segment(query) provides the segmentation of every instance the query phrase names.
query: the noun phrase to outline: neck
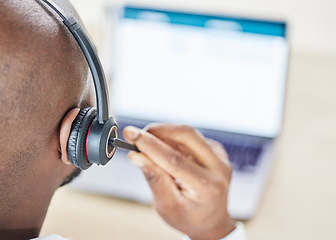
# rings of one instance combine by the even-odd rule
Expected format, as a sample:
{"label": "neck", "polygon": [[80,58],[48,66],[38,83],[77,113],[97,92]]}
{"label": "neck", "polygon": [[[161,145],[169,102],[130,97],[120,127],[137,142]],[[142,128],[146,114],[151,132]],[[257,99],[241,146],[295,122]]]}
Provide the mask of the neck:
{"label": "neck", "polygon": [[5,239],[7,240],[12,239],[28,239],[38,237],[41,228],[44,220],[52,197],[57,187],[47,182],[45,176],[43,177],[32,170],[24,173],[20,176],[15,173],[18,171],[4,171],[0,170],[0,179],[5,181],[0,181],[0,240]]}
{"label": "neck", "polygon": [[13,230],[0,230],[0,239],[3,240],[12,240],[25,239],[29,239],[33,238],[38,237],[39,233],[39,230],[37,229],[17,229]]}
{"label": "neck", "polygon": [[1,197],[0,210],[0,240],[3,239],[9,240],[10,239],[28,239],[38,237],[41,228],[44,220],[52,197],[52,193],[38,193],[31,189],[27,188],[23,191],[24,195],[17,196],[15,200],[10,194],[5,197]]}

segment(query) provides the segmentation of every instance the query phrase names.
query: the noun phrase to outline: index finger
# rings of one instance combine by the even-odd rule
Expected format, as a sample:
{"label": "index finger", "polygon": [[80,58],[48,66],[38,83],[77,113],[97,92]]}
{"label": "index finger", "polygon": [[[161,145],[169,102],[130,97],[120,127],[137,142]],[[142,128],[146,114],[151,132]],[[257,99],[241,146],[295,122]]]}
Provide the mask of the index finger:
{"label": "index finger", "polygon": [[188,149],[191,153],[203,166],[211,168],[216,168],[221,162],[217,155],[209,145],[207,141],[203,135],[194,128],[190,126],[186,125],[168,124],[162,124],[154,123],[156,124],[151,124],[146,127],[146,130],[150,133],[163,140],[164,141],[172,141],[182,145]]}
{"label": "index finger", "polygon": [[180,180],[185,184],[194,188],[199,185],[200,181],[204,180],[206,178],[206,174],[205,169],[200,166],[187,156],[183,154],[153,135],[145,131],[138,129],[134,127],[126,127],[124,131],[124,136],[126,140],[136,145],[140,151],[144,154],[156,164],[170,175],[176,179]]}

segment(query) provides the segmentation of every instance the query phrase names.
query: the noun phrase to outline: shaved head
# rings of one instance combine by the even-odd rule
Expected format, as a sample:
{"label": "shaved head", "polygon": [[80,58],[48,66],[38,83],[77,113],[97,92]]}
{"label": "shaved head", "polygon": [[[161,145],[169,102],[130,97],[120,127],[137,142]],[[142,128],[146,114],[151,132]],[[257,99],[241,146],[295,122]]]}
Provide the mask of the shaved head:
{"label": "shaved head", "polygon": [[[9,230],[13,224],[21,225],[22,229],[36,226],[25,226],[24,219],[32,214],[28,209],[33,201],[37,204],[43,204],[42,197],[51,198],[54,190],[71,176],[76,169],[72,166],[65,167],[60,160],[59,145],[59,128],[63,117],[71,108],[90,106],[89,75],[88,67],[83,54],[74,38],[67,30],[58,16],[40,0],[0,0],[0,126],[1,130],[0,149],[0,226],[7,226]],[[80,22],[79,18],[69,1],[53,0],[66,16],[72,16]],[[47,211],[42,206],[40,211]],[[10,216],[13,221],[8,220]],[[14,209],[19,209],[16,213]]]}
{"label": "shaved head", "polygon": [[[0,123],[1,129],[6,129],[0,140],[1,151],[3,146],[15,145],[10,154],[14,157],[24,150],[23,145],[28,147],[26,156],[37,154],[37,146],[54,134],[55,130],[66,110],[77,105],[82,102],[87,91],[87,81],[88,69],[81,51],[73,38],[64,27],[59,19],[47,8],[38,1],[32,0],[13,0],[9,1],[3,0],[0,7],[0,20],[1,24],[0,39],[0,50],[1,54],[0,63],[1,78],[0,85],[0,104],[1,108]],[[70,4],[60,4],[66,9],[71,9]]]}

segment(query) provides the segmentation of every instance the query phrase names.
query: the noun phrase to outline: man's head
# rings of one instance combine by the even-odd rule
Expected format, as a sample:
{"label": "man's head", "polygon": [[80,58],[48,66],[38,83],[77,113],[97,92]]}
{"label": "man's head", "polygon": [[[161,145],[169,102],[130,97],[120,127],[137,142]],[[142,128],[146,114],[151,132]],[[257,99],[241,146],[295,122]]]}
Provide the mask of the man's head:
{"label": "man's head", "polygon": [[[0,127],[1,131],[0,146],[0,228],[4,229],[40,227],[50,200],[55,190],[71,176],[76,169],[71,165],[67,165],[66,148],[66,143],[71,124],[77,112],[77,107],[91,106],[88,75],[88,67],[82,52],[73,37],[65,27],[58,16],[39,0],[0,0]],[[53,1],[63,10],[66,16],[70,15],[80,20],[70,3],[65,0]],[[32,209],[33,204],[41,207]]]}

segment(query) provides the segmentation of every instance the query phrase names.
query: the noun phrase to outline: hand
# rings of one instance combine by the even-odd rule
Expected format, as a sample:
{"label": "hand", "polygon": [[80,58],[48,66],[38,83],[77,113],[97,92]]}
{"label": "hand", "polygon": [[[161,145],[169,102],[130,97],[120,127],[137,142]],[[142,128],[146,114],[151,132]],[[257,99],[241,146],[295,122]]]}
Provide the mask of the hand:
{"label": "hand", "polygon": [[142,153],[130,152],[129,157],[133,163],[141,168],[153,192],[154,202],[154,206],[163,219],[170,225],[186,234],[193,240],[216,240],[224,237],[235,229],[235,223],[229,215],[227,209],[227,197],[232,170],[231,169],[227,153],[219,143],[213,140],[204,138],[199,132],[190,126],[166,124],[149,125],[144,131],[134,127],[127,127],[124,131],[124,136],[127,141],[137,146]]}

